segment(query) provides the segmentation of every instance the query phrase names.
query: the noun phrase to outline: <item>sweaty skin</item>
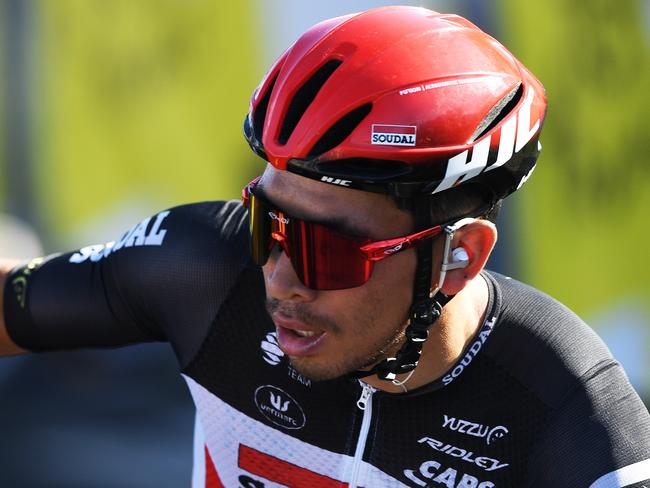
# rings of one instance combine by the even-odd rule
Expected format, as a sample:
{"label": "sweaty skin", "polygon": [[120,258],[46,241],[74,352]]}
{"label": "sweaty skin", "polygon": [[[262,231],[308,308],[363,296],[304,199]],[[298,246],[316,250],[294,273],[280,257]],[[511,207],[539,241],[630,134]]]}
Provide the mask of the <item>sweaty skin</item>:
{"label": "sweaty skin", "polygon": [[4,320],[4,308],[3,304],[4,297],[2,291],[4,288],[6,278],[13,267],[17,265],[19,261],[5,260],[0,260],[0,355],[2,356],[19,354],[26,352],[15,344],[8,335]]}
{"label": "sweaty skin", "polygon": [[[298,371],[313,379],[331,379],[355,370],[372,366],[388,354],[393,354],[401,345],[412,296],[412,286],[416,263],[416,250],[410,249],[376,263],[370,280],[362,286],[350,289],[321,291],[308,289],[299,281],[287,256],[279,250],[272,254],[264,268],[268,308],[276,325],[279,338],[294,333],[283,326],[323,336],[314,352],[293,356],[285,351]],[[442,292],[457,295],[445,308],[423,349],[421,361],[406,386],[412,389],[437,379],[457,360],[482,322],[488,300],[487,285],[479,275],[496,240],[496,230],[490,222],[477,221],[457,231],[453,246],[464,245],[471,258],[467,268],[448,272]],[[375,240],[381,240],[405,235],[413,231],[412,216],[399,208],[385,195],[341,188],[310,180],[268,166],[259,185],[267,198],[288,214],[301,218],[319,220],[330,218],[344,219],[346,225]],[[363,380],[384,391],[401,392],[401,388],[374,376]],[[440,269],[443,239],[437,239],[434,245],[434,269]],[[437,273],[432,281],[438,282]]]}

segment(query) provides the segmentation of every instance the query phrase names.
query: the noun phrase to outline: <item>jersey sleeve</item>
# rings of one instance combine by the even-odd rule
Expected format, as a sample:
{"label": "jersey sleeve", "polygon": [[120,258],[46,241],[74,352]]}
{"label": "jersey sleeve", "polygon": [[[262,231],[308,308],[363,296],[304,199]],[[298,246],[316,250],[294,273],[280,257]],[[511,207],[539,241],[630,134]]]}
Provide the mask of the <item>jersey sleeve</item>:
{"label": "jersey sleeve", "polygon": [[17,345],[31,351],[43,351],[95,347],[113,347],[147,341],[171,341],[181,362],[185,363],[200,345],[229,290],[248,261],[248,238],[245,222],[245,211],[239,203],[233,202],[206,202],[186,205],[163,211],[136,224],[115,241],[104,244],[85,247],[79,251],[36,259],[13,270],[7,280],[4,292],[4,312],[8,333]]}
{"label": "jersey sleeve", "polygon": [[553,487],[600,488],[650,488],[650,414],[629,382],[621,366],[612,359],[596,365],[587,372],[562,405],[554,414],[544,437],[532,454],[530,480],[536,480],[531,486],[535,488]]}

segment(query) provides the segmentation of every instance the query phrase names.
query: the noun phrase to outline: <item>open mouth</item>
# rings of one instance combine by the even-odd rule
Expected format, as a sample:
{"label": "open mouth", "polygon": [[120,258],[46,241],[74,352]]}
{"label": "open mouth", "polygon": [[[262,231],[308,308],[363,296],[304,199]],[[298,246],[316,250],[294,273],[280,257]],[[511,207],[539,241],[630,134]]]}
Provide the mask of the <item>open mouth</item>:
{"label": "open mouth", "polygon": [[313,331],[295,330],[292,331],[292,332],[301,337],[311,337],[315,335],[317,335],[317,333]]}
{"label": "open mouth", "polygon": [[294,328],[284,327],[276,322],[276,329],[279,346],[286,355],[296,357],[314,354],[321,345],[328,334],[324,331],[317,331]]}

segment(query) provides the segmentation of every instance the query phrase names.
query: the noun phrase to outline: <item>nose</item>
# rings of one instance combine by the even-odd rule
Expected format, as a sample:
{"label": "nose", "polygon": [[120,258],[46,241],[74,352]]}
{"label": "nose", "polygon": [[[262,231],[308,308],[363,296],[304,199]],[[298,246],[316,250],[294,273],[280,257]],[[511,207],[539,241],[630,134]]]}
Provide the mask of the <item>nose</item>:
{"label": "nose", "polygon": [[278,244],[269,257],[267,262],[263,268],[265,279],[267,297],[280,300],[290,300],[304,302],[313,301],[316,297],[317,291],[306,287],[299,279],[288,256],[282,250]]}

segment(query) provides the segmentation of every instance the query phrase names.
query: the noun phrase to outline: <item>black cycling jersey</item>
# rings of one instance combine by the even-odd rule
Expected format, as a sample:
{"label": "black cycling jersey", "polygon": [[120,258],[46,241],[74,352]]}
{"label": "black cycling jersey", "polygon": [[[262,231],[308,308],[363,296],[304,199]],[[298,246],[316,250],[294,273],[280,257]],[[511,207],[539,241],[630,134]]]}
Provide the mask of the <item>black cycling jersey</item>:
{"label": "black cycling jersey", "polygon": [[541,488],[650,487],[650,416],[622,370],[598,337],[570,310],[535,289],[495,273],[484,272],[490,295],[485,322],[455,365],[437,381],[404,394],[379,392],[362,382],[343,379],[315,383],[294,369],[278,346],[274,326],[264,307],[265,293],[261,270],[249,264],[245,210],[236,202],[206,202],[173,208],[140,222],[116,241],[38,260],[13,270],[5,288],[5,319],[10,336],[18,345],[33,351],[116,346],[145,341],[169,341],[176,352],[182,372],[198,409],[193,486],[218,487],[438,487],[461,488],[520,487]]}

